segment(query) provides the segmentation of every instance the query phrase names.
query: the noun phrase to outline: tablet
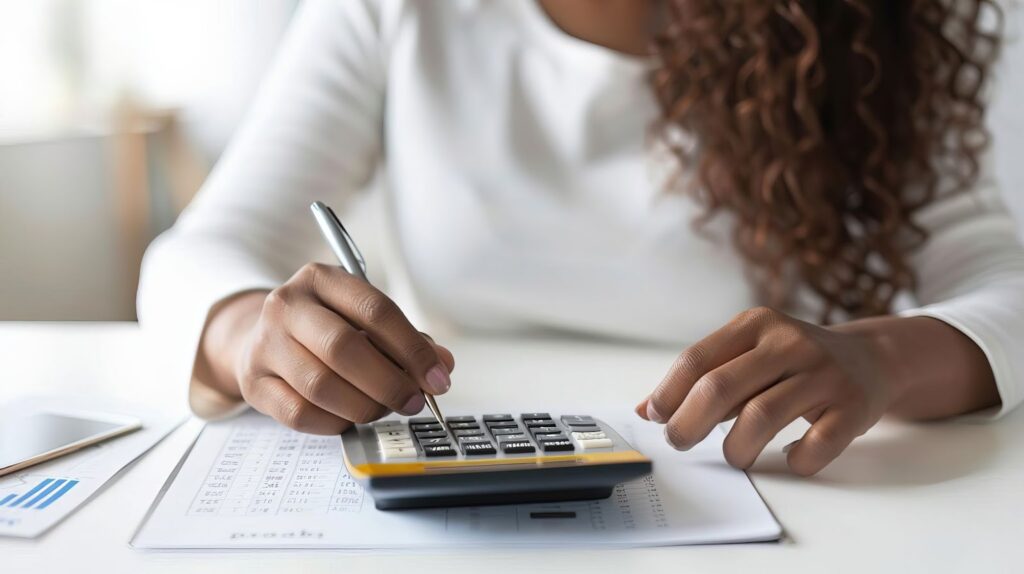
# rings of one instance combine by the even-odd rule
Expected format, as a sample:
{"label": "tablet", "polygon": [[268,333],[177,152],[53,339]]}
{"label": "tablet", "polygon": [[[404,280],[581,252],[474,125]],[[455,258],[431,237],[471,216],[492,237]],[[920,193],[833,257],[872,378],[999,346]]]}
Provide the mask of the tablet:
{"label": "tablet", "polygon": [[7,417],[0,422],[0,477],[106,440],[135,431],[143,427],[140,420],[120,415],[83,411],[43,409]]}

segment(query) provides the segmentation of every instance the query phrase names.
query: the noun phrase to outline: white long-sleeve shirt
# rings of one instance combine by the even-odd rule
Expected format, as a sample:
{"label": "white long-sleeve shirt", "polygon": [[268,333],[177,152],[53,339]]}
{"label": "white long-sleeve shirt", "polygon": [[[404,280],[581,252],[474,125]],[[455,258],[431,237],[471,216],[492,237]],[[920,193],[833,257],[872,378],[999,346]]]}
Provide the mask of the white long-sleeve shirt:
{"label": "white long-sleeve shirt", "polygon": [[[307,208],[316,199],[342,208],[382,170],[393,237],[420,305],[431,315],[468,329],[548,329],[682,345],[694,342],[758,302],[728,237],[728,217],[721,217],[699,234],[691,224],[702,209],[688,197],[663,191],[664,159],[649,148],[648,128],[658,113],[647,82],[649,63],[569,37],[551,23],[534,0],[373,1],[369,0],[308,0],[299,11],[253,110],[202,190],[173,228],[156,240],[145,256],[139,298],[139,318],[188,381],[200,334],[212,305],[236,292],[277,287],[308,260],[331,261]],[[931,239],[912,259],[919,281],[915,302],[903,314],[935,316],[962,331],[983,349],[994,371],[1004,413],[1024,399],[1024,252],[1016,237],[1014,224],[990,179],[984,179],[973,192],[937,202],[919,216]],[[202,386],[193,384],[193,408],[209,411],[195,397]],[[636,381],[639,393],[657,382]]]}

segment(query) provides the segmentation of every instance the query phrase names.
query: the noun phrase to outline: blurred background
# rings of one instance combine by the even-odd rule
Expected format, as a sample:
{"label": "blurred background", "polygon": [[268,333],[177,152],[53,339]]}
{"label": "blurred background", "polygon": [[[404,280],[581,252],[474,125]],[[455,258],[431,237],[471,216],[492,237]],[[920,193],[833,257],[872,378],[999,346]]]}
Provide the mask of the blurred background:
{"label": "blurred background", "polygon": [[[0,320],[133,320],[139,262],[148,242],[171,224],[202,183],[241,120],[299,0],[0,0]],[[990,121],[995,137],[995,169],[1009,204],[1020,220],[1024,220],[1024,62],[1019,8],[1007,7],[1007,47],[995,81]]]}

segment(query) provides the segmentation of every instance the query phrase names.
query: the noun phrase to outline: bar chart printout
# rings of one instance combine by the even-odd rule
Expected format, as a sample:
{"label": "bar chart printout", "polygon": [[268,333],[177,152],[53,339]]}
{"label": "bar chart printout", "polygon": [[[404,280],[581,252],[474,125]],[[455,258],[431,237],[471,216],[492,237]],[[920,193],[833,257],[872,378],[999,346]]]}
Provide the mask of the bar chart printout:
{"label": "bar chart printout", "polygon": [[11,493],[0,498],[0,507],[42,510],[59,500],[65,494],[73,488],[80,481],[71,479],[59,478],[44,478],[23,494]]}

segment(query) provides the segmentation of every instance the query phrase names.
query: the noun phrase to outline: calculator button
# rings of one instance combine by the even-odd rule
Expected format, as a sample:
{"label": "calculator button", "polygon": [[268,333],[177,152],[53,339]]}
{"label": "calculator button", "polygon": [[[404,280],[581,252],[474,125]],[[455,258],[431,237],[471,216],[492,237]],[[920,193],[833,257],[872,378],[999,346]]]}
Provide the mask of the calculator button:
{"label": "calculator button", "polygon": [[494,446],[490,441],[484,440],[482,441],[477,440],[473,441],[464,441],[460,442],[460,447],[463,453],[468,456],[473,455],[492,455],[496,454],[496,450]]}
{"label": "calculator button", "polygon": [[596,425],[596,424],[592,416],[574,415],[566,415],[561,417],[562,422],[567,425],[573,426],[577,424],[586,425]]}
{"label": "calculator button", "polygon": [[613,442],[607,438],[600,439],[576,440],[577,444],[581,450],[588,450],[604,448],[610,448],[613,446]]}
{"label": "calculator button", "polygon": [[499,435],[495,438],[499,443],[512,442],[517,442],[528,441],[529,437],[523,433],[519,433],[515,434],[503,435]]}
{"label": "calculator button", "polygon": [[485,414],[482,418],[485,423],[493,422],[497,422],[512,421],[513,419],[512,414]]}
{"label": "calculator button", "polygon": [[571,441],[567,439],[560,440],[543,440],[539,442],[542,452],[551,452],[574,451],[574,447]]}
{"label": "calculator button", "polygon": [[415,424],[411,424],[410,427],[413,431],[432,431],[443,430],[443,425],[436,423],[419,423]]}
{"label": "calculator button", "polygon": [[508,441],[506,442],[499,442],[500,446],[503,452],[507,454],[532,453],[537,449],[528,441]]}
{"label": "calculator button", "polygon": [[430,457],[455,456],[458,454],[450,444],[444,445],[434,445],[424,446],[423,449],[425,456]]}
{"label": "calculator button", "polygon": [[412,439],[386,439],[379,442],[381,449],[394,448],[414,448],[414,443]]}
{"label": "calculator button", "polygon": [[397,430],[393,431],[377,431],[378,440],[382,440],[394,438],[397,439],[404,439],[411,438],[409,432],[404,430]]}
{"label": "calculator button", "polygon": [[402,459],[417,458],[417,452],[415,448],[388,448],[381,451],[381,457],[383,460]]}
{"label": "calculator button", "polygon": [[518,428],[518,423],[511,421],[498,421],[494,422],[488,422],[486,423],[489,429],[504,428]]}
{"label": "calculator button", "polygon": [[589,440],[604,439],[608,438],[604,432],[572,432],[572,438],[578,441]]}
{"label": "calculator button", "polygon": [[569,429],[573,432],[600,432],[601,429],[595,424],[568,424]]}
{"label": "calculator button", "polygon": [[397,420],[385,420],[381,421],[375,421],[370,425],[376,430],[388,430],[405,429],[405,423],[401,421]]}
{"label": "calculator button", "polygon": [[473,416],[449,416],[445,418],[446,422],[451,423],[455,423],[476,422],[476,418]]}
{"label": "calculator button", "polygon": [[428,446],[450,446],[451,444],[450,440],[446,438],[432,438],[428,439],[424,439],[420,441],[420,445],[425,448]]}
{"label": "calculator button", "polygon": [[479,429],[458,429],[453,431],[456,437],[481,437],[485,436],[484,431]]}
{"label": "calculator button", "polygon": [[428,417],[414,417],[407,420],[410,425],[427,424],[436,424],[438,423],[437,419],[432,416]]}
{"label": "calculator button", "polygon": [[416,432],[416,437],[421,440],[424,439],[441,438],[445,438],[449,435],[443,431],[427,431],[425,432]]}
{"label": "calculator button", "polygon": [[478,423],[474,422],[451,422],[447,425],[453,430],[460,429],[479,429],[480,427]]}
{"label": "calculator button", "polygon": [[551,420],[551,417],[549,413],[523,413],[520,418],[525,422],[529,420]]}
{"label": "calculator button", "polygon": [[529,429],[536,429],[547,428],[554,429],[558,426],[552,421],[528,421],[523,424]]}
{"label": "calculator button", "polygon": [[497,437],[502,435],[517,434],[521,434],[524,430],[518,427],[502,428],[491,428],[491,434]]}
{"label": "calculator button", "polygon": [[564,433],[560,431],[553,431],[549,432],[537,432],[533,433],[534,439],[538,441],[545,440],[568,440],[569,437]]}

